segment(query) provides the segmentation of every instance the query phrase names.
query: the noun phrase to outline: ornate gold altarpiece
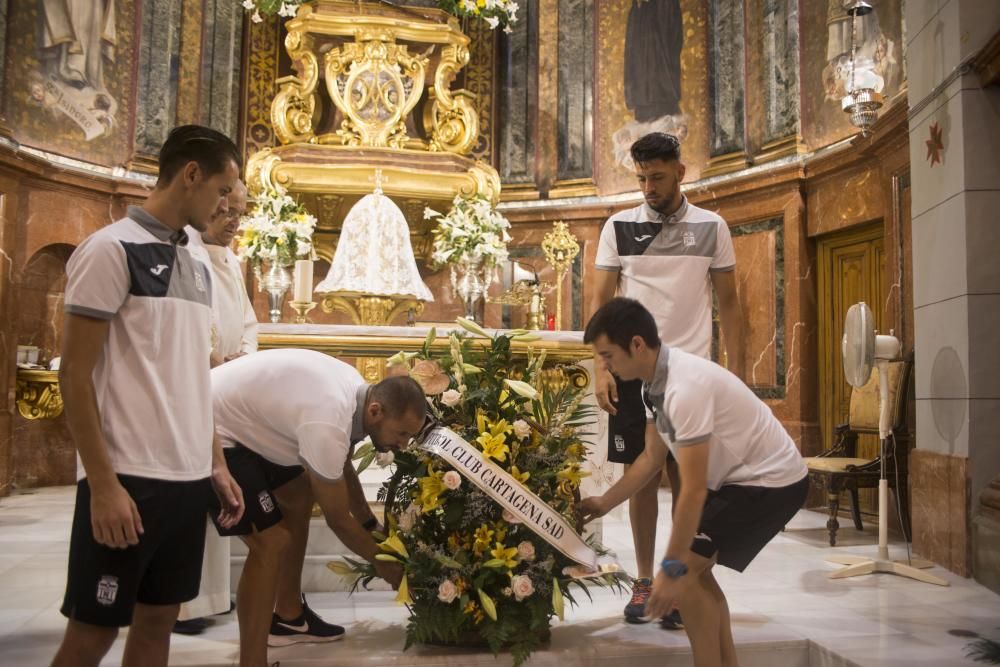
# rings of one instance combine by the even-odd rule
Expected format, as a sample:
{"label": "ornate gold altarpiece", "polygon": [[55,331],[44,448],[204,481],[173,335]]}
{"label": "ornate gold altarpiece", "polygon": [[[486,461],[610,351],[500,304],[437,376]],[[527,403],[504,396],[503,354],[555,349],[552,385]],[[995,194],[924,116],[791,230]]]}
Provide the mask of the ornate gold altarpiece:
{"label": "ornate gold altarpiece", "polygon": [[272,122],[281,145],[259,151],[248,160],[246,178],[252,193],[278,185],[288,190],[319,219],[315,239],[318,256],[330,261],[345,214],[356,201],[374,189],[375,169],[381,169],[383,192],[394,199],[406,216],[416,257],[429,256],[431,224],[422,218],[426,206],[446,211],[455,195],[481,195],[496,203],[500,193],[500,178],[493,167],[468,156],[478,136],[478,115],[471,92],[450,88],[469,60],[469,40],[454,17],[440,10],[347,0],[318,0],[301,8],[296,17],[288,21],[285,45],[295,73],[277,80],[278,90],[271,107]]}

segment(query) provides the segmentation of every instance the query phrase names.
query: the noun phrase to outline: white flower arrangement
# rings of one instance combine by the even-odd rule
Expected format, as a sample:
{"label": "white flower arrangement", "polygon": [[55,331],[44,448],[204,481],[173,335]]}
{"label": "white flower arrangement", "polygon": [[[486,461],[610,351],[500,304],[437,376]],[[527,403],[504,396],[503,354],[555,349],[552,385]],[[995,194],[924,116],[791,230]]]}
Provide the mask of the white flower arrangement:
{"label": "white flower arrangement", "polygon": [[240,236],[238,254],[241,260],[249,261],[256,269],[264,262],[288,265],[298,259],[311,258],[313,251],[312,237],[317,221],[306,209],[285,192],[269,191],[254,200],[254,205],[250,212],[242,218],[239,226]]}
{"label": "white flower arrangement", "polygon": [[438,224],[433,233],[434,241],[431,261],[438,268],[445,265],[480,265],[485,269],[491,269],[506,261],[508,256],[507,244],[511,239],[508,231],[510,227],[509,221],[496,211],[488,200],[480,195],[470,200],[456,195],[451,211],[446,215],[425,207],[424,219],[438,219]]}
{"label": "white flower arrangement", "polygon": [[259,23],[263,20],[262,15],[272,15],[276,14],[283,17],[291,18],[295,16],[299,7],[306,0],[242,0],[242,6],[248,11],[252,12],[251,18],[253,22]]}
{"label": "white flower arrangement", "polygon": [[512,32],[512,25],[517,22],[518,3],[512,0],[438,0],[438,6],[442,9],[459,17],[478,18],[484,20],[492,30],[502,26],[503,30],[508,33]]}

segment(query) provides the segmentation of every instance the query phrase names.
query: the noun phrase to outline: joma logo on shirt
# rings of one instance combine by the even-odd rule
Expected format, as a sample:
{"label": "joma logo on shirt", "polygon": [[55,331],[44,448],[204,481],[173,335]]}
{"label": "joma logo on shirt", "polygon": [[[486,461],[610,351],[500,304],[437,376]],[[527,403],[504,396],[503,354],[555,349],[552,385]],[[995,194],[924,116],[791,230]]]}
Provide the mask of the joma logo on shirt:
{"label": "joma logo on shirt", "polygon": [[168,265],[163,264],[159,264],[156,266],[149,269],[151,273],[156,276],[160,276],[163,272],[169,268]]}

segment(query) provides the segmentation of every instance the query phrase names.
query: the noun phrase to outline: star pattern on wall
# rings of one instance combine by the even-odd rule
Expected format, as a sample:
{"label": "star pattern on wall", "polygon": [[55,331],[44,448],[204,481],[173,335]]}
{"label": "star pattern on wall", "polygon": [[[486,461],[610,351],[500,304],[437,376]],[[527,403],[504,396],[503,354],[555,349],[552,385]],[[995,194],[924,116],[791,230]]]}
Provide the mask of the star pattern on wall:
{"label": "star pattern on wall", "polygon": [[931,167],[942,162],[941,155],[944,148],[942,137],[943,131],[936,121],[929,127],[930,137],[925,143],[927,147],[927,154],[926,159],[930,161]]}

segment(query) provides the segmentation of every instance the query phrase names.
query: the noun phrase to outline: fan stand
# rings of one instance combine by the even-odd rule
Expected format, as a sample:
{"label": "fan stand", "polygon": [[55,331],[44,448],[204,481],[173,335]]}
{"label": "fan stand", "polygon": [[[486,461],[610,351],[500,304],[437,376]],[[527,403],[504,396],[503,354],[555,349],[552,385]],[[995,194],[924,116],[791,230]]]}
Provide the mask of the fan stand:
{"label": "fan stand", "polygon": [[880,415],[879,423],[880,437],[880,477],[878,489],[878,556],[874,559],[861,556],[835,556],[825,559],[829,562],[847,566],[829,574],[830,579],[846,578],[875,573],[890,573],[941,586],[950,586],[949,582],[922,570],[934,566],[932,562],[921,559],[912,559],[908,562],[904,561],[893,561],[889,559],[888,540],[888,483],[886,467],[886,455],[890,432],[888,412],[888,358],[878,357],[876,362],[879,373]]}

